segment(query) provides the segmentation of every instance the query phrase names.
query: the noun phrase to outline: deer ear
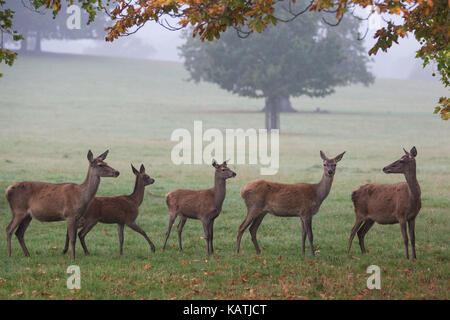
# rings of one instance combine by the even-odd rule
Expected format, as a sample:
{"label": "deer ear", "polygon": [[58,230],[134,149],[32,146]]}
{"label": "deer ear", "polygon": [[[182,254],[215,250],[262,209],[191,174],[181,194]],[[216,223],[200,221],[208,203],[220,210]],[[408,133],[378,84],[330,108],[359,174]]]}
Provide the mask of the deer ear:
{"label": "deer ear", "polygon": [[88,161],[91,162],[93,161],[93,154],[91,150],[89,150],[87,156]]}
{"label": "deer ear", "polygon": [[139,173],[135,167],[131,164],[131,167],[134,174],[137,175]]}
{"label": "deer ear", "polygon": [[106,150],[104,153],[97,157],[100,158],[98,159],[105,160],[108,154],[109,150]]}
{"label": "deer ear", "polygon": [[145,173],[145,168],[143,164],[141,164],[140,171],[141,174]]}
{"label": "deer ear", "polygon": [[412,157],[416,157],[417,155],[417,151],[415,146],[412,146],[414,147],[410,150],[410,154]]}
{"label": "deer ear", "polygon": [[322,150],[320,150],[320,155],[323,161],[324,159],[324,161],[328,160],[328,159]]}
{"label": "deer ear", "polygon": [[213,167],[217,168],[219,166],[216,160],[214,159],[213,158],[212,165]]}
{"label": "deer ear", "polygon": [[335,161],[337,162],[341,161],[341,160],[343,156],[346,152],[344,150],[344,152],[335,157]]}
{"label": "deer ear", "polygon": [[409,156],[409,152],[405,150],[407,149],[403,148],[404,153]]}

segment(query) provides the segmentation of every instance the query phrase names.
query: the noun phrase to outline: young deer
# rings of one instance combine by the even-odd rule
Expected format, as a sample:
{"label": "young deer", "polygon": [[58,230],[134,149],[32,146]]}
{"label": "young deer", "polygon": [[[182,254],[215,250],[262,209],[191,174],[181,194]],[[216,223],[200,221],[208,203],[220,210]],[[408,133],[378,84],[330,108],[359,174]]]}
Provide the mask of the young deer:
{"label": "young deer", "polygon": [[188,218],[201,220],[205,234],[208,255],[214,253],[213,244],[213,228],[214,220],[217,218],[221,211],[226,192],[226,179],[234,177],[237,174],[227,167],[226,161],[219,165],[214,159],[212,164],[215,168],[214,188],[203,190],[177,189],[171,192],[166,195],[166,201],[169,211],[169,224],[164,243],[163,250],[165,249],[172,226],[177,216],[180,216],[178,227],[179,250],[182,251],[182,242],[181,238],[183,226]]}
{"label": "young deer", "polygon": [[[82,220],[78,226],[83,228],[78,234],[85,255],[90,255],[85,242],[85,238],[89,231],[99,222],[107,224],[118,224],[118,234],[120,246],[120,255],[123,255],[124,227],[126,225],[143,236],[149,244],[153,252],[155,252],[155,246],[144,231],[134,222],[139,214],[139,207],[143,202],[145,186],[152,184],[156,181],[146,174],[144,165],[141,165],[139,172],[131,165],[132,170],[136,177],[134,190],[132,194],[128,195],[111,197],[95,197],[90,203]],[[66,253],[68,248],[68,236],[66,236],[66,243],[62,253]]]}
{"label": "young deer", "polygon": [[328,159],[321,150],[320,155],[323,161],[324,170],[322,178],[320,182],[316,184],[301,183],[293,184],[285,184],[260,180],[253,181],[244,186],[241,190],[241,196],[245,201],[247,208],[247,214],[246,218],[240,226],[238,231],[236,252],[239,253],[241,239],[244,232],[251,223],[250,234],[257,253],[261,252],[257,241],[256,234],[259,226],[267,213],[271,213],[277,216],[284,217],[300,217],[302,226],[302,252],[305,253],[305,245],[306,235],[308,235],[311,252],[314,256],[312,226],[312,218],[318,211],[322,203],[330,191],[336,169],[336,164],[343,158],[344,152],[332,159]]}
{"label": "young deer", "polygon": [[71,243],[72,252],[71,257],[75,260],[75,248],[77,225],[78,221],[84,214],[89,203],[94,197],[100,183],[100,177],[115,177],[119,176],[119,172],[107,165],[104,161],[108,153],[108,150],[96,158],[93,158],[93,153],[89,150],[87,157],[89,161],[89,167],[86,179],[81,185],[70,183],[55,184],[42,182],[16,182],[8,187],[5,194],[12,211],[13,217],[6,229],[7,239],[7,255],[11,257],[11,235],[17,227],[16,235],[23,250],[25,255],[30,256],[24,241],[24,234],[33,217],[42,222],[49,222],[66,220],[68,236]]}
{"label": "young deer", "polygon": [[352,200],[354,204],[356,219],[355,225],[352,229],[348,245],[348,253],[350,252],[352,241],[357,232],[361,251],[364,255],[366,251],[364,244],[364,237],[375,222],[382,224],[392,224],[399,223],[400,225],[406,252],[406,258],[409,259],[407,229],[406,224],[408,223],[412,249],[413,259],[416,259],[415,242],[415,219],[421,208],[421,192],[419,184],[416,177],[416,165],[415,158],[417,154],[417,150],[414,146],[408,153],[404,148],[405,155],[398,160],[382,169],[385,174],[396,173],[403,173],[407,182],[392,184],[368,184],[361,186],[352,193]]}

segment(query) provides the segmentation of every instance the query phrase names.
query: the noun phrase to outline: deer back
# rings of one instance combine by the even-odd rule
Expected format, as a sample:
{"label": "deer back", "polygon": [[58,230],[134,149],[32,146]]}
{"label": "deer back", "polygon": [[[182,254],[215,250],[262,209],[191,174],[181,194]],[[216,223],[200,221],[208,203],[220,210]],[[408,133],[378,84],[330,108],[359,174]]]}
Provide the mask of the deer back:
{"label": "deer back", "polygon": [[35,218],[40,221],[58,221],[67,218],[63,215],[67,212],[73,212],[82,210],[81,206],[87,205],[79,201],[82,196],[82,191],[79,185],[70,183],[56,184],[41,182],[19,182],[11,185],[6,191],[6,195],[11,207],[17,210],[23,210],[29,212]]}
{"label": "deer back", "polygon": [[104,223],[115,223],[124,224],[128,222],[135,221],[138,215],[139,211],[138,207],[134,201],[127,196],[116,196],[112,197],[96,197],[91,201],[85,214],[85,218],[95,220]]}
{"label": "deer back", "polygon": [[214,193],[213,189],[200,190],[182,189],[177,189],[170,192],[166,195],[166,202],[168,207],[170,211],[174,212],[181,213],[187,217],[198,218],[209,213],[215,209],[214,197]]}
{"label": "deer back", "polygon": [[389,224],[396,223],[401,219],[407,217],[413,210],[410,192],[407,183],[403,182],[402,183],[390,184],[368,184],[360,187],[352,193],[352,200],[354,204],[356,212],[381,224]]}
{"label": "deer back", "polygon": [[308,213],[321,205],[318,200],[317,191],[314,185],[306,183],[288,184],[279,183],[262,180],[257,180],[249,183],[241,189],[241,195],[246,203],[247,207],[253,207],[258,208],[264,211],[268,211],[276,215],[283,216],[296,216]]}

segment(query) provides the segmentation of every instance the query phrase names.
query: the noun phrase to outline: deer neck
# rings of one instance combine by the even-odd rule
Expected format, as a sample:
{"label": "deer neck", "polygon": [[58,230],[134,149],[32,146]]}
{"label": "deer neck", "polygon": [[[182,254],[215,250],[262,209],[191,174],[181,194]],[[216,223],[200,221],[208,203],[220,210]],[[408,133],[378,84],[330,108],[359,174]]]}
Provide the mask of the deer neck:
{"label": "deer neck", "polygon": [[420,185],[419,184],[416,177],[416,172],[415,168],[410,172],[404,173],[407,183],[413,202],[417,203],[420,201],[421,193]]}
{"label": "deer neck", "polygon": [[81,183],[82,193],[82,198],[84,203],[89,203],[95,195],[98,189],[100,182],[100,177],[92,173],[92,168],[89,166],[88,172],[85,180],[82,185]]}
{"label": "deer neck", "polygon": [[324,171],[322,178],[318,184],[316,184],[317,196],[320,203],[327,197],[330,191],[333,180],[333,176],[328,176]]}
{"label": "deer neck", "polygon": [[213,188],[214,194],[214,200],[216,209],[221,210],[222,206],[226,193],[226,180],[222,178],[216,177],[215,176],[214,190]]}
{"label": "deer neck", "polygon": [[130,196],[135,202],[138,205],[136,206],[140,206],[143,201],[144,196],[144,192],[145,186],[141,178],[140,180],[139,177],[136,177],[135,185],[133,193]]}

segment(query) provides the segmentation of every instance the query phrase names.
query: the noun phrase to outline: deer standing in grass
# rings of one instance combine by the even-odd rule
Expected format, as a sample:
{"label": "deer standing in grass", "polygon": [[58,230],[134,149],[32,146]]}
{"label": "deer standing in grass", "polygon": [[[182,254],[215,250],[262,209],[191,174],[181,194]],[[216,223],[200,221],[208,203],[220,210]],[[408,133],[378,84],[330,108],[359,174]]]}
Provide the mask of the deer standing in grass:
{"label": "deer standing in grass", "polygon": [[247,207],[247,214],[246,218],[240,226],[238,231],[236,252],[239,254],[241,237],[249,225],[250,229],[251,238],[258,255],[261,251],[257,242],[256,233],[261,223],[266,214],[269,213],[282,217],[300,217],[302,228],[302,252],[305,253],[305,244],[306,236],[308,235],[311,252],[314,256],[312,226],[312,218],[318,211],[323,201],[328,195],[330,191],[336,169],[336,164],[343,158],[344,152],[332,159],[327,158],[321,150],[320,155],[323,161],[323,176],[319,183],[315,184],[304,183],[288,184],[279,183],[262,180],[256,180],[249,183],[241,189],[241,196],[244,200]]}
{"label": "deer standing in grass", "polygon": [[178,227],[179,250],[182,251],[182,230],[187,219],[188,218],[201,220],[204,230],[208,254],[214,253],[213,244],[213,227],[214,221],[218,216],[222,210],[222,206],[226,193],[226,179],[234,177],[237,174],[227,167],[226,161],[219,165],[214,159],[212,164],[215,169],[214,188],[203,190],[177,189],[171,192],[166,195],[166,201],[169,211],[169,224],[164,243],[163,250],[165,249],[172,226],[177,216],[180,216]]}
{"label": "deer standing in grass", "polygon": [[352,193],[352,200],[354,204],[356,219],[354,227],[352,228],[348,245],[348,253],[350,253],[351,245],[354,237],[357,232],[361,251],[364,255],[366,251],[364,244],[364,237],[375,222],[382,224],[400,224],[406,252],[406,258],[409,259],[408,244],[407,223],[411,242],[413,259],[416,259],[415,240],[415,220],[421,208],[421,190],[416,177],[416,165],[415,158],[418,150],[414,147],[408,152],[403,148],[405,154],[398,160],[382,169],[385,174],[396,173],[405,174],[406,182],[391,184],[368,184],[361,186]]}
{"label": "deer standing in grass", "polygon": [[[139,171],[131,164],[132,170],[136,177],[134,190],[132,194],[128,195],[111,197],[95,197],[91,202],[79,226],[83,228],[78,234],[82,246],[86,256],[90,254],[85,243],[85,237],[90,230],[99,222],[109,224],[117,224],[120,247],[120,255],[123,255],[124,226],[126,225],[143,236],[149,244],[153,252],[155,252],[155,246],[144,231],[137,225],[135,221],[139,213],[139,207],[143,202],[145,186],[152,184],[156,181],[145,173],[145,168],[142,164]],[[69,238],[67,233],[65,246],[63,253],[67,253]]]}
{"label": "deer standing in grass", "polygon": [[72,259],[75,259],[75,248],[77,225],[79,221],[85,212],[88,205],[95,195],[100,183],[100,177],[115,177],[119,176],[119,172],[109,166],[104,161],[108,153],[108,151],[94,159],[90,149],[87,156],[89,163],[89,167],[86,179],[83,184],[66,183],[56,184],[41,182],[16,182],[8,187],[5,194],[11,208],[13,216],[11,221],[6,229],[7,239],[7,255],[11,257],[11,241],[12,233],[17,229],[15,233],[24,252],[25,256],[30,256],[24,241],[24,234],[29,224],[33,218],[43,222],[63,221],[67,221],[67,231],[72,250],[71,255]]}

